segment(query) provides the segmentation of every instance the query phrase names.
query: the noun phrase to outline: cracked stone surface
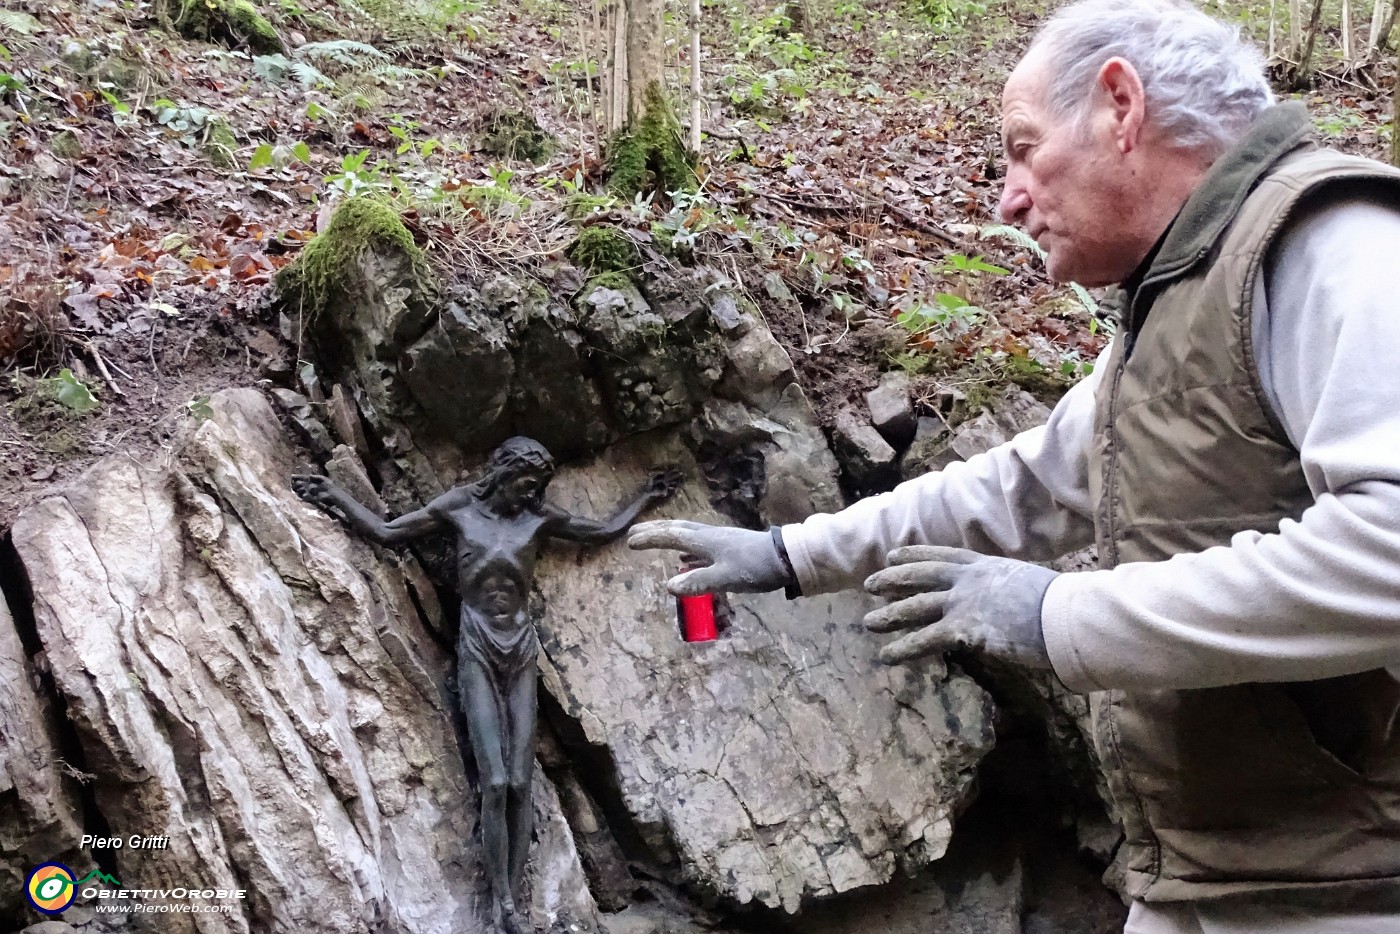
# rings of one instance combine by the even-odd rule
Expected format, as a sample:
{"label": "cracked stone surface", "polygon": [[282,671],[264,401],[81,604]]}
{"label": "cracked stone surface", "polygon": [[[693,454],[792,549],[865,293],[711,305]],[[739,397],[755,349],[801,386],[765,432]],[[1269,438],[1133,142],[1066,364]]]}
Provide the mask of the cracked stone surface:
{"label": "cracked stone surface", "polygon": [[65,763],[59,751],[52,703],[40,686],[38,671],[27,656],[5,598],[0,595],[0,905],[23,903],[23,885],[29,869],[71,851],[81,838],[81,808],[73,781],[64,782]]}
{"label": "cracked stone surface", "polygon": [[[36,635],[81,746],[98,808],[115,835],[168,835],[167,850],[111,850],[124,887],[165,888],[192,884],[249,891],[231,915],[149,914],[132,929],[177,932],[452,932],[485,930],[486,887],[479,864],[478,798],[465,772],[448,691],[450,663],[415,606],[436,607],[432,594],[410,592],[422,577],[403,559],[346,536],[335,521],[300,502],[287,484],[298,463],[268,402],[254,390],[232,390],[213,397],[214,416],[194,429],[169,465],[142,463],[120,454],[101,461],[67,494],[42,501],[21,514],[13,529],[13,542],[33,585]],[[0,723],[11,757],[0,763],[6,806],[0,821],[0,879],[28,869],[11,843],[15,829],[50,827],[55,851],[71,848],[73,830],[43,756],[13,755],[16,724],[34,737],[38,705],[15,691],[27,684],[7,620],[0,619]],[[532,918],[538,931],[596,931],[597,918],[552,786],[537,772],[535,798],[540,831],[532,858]],[[8,806],[15,788],[23,809]],[[0,918],[18,909],[0,904]]]}
{"label": "cracked stone surface", "polygon": [[[956,814],[970,797],[974,769],[993,743],[990,697],[969,678],[938,663],[915,668],[885,668],[874,659],[880,642],[860,625],[875,601],[858,592],[789,602],[780,595],[731,596],[732,622],[717,642],[687,645],[679,639],[674,601],[662,584],[677,569],[674,553],[629,551],[622,543],[591,551],[547,550],[538,568],[536,611],[545,650],[545,685],[593,743],[608,746],[626,807],[656,856],[676,862],[690,881],[726,899],[796,910],[804,900],[886,882],[900,866],[927,863],[945,853]],[[680,495],[657,514],[722,524],[708,505],[688,451],[672,437],[640,436],[610,449],[587,469],[563,468],[549,491],[551,500],[572,511],[599,516],[637,489],[652,463],[679,463],[689,478]]]}

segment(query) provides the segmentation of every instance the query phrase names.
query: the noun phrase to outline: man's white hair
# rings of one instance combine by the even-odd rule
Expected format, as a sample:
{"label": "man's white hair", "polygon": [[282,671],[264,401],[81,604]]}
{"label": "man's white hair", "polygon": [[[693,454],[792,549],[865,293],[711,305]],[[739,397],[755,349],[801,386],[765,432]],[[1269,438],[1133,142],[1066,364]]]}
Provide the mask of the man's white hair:
{"label": "man's white hair", "polygon": [[1263,73],[1263,56],[1253,44],[1241,38],[1239,29],[1219,22],[1188,3],[1177,0],[1081,0],[1058,11],[1038,32],[1030,47],[1042,55],[1050,78],[1045,97],[1050,111],[1083,127],[1100,67],[1110,58],[1121,57],[1131,63],[1140,76],[1146,96],[1145,120],[1165,133],[1168,143],[1214,157],[1228,149],[1275,99]]}

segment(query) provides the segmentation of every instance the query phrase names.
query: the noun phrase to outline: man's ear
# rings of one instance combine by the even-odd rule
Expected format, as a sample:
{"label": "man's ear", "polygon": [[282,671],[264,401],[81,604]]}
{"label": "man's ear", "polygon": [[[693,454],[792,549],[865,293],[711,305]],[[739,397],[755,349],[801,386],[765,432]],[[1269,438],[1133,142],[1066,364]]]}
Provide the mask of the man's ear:
{"label": "man's ear", "polygon": [[1102,94],[1101,102],[1108,110],[1111,120],[1111,132],[1119,152],[1126,155],[1141,144],[1145,110],[1145,94],[1140,77],[1131,63],[1120,57],[1113,57],[1105,62],[1098,73],[1096,88]]}

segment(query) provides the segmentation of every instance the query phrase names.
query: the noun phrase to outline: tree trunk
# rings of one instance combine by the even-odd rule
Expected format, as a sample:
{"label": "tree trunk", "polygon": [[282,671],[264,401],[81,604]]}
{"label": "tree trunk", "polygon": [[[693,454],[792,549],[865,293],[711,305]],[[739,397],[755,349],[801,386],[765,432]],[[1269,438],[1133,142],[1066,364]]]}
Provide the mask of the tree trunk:
{"label": "tree trunk", "polygon": [[1324,0],[1315,0],[1303,48],[1299,59],[1292,71],[1290,78],[1290,85],[1294,90],[1303,89],[1311,84],[1311,64],[1316,38],[1320,23],[1323,4]]}
{"label": "tree trunk", "polygon": [[1289,33],[1287,58],[1292,61],[1297,61],[1301,43],[1301,0],[1289,0],[1288,4],[1289,10]]}
{"label": "tree trunk", "polygon": [[1341,0],[1341,44],[1344,62],[1348,68],[1355,63],[1353,36],[1353,22],[1351,4],[1350,0]]}
{"label": "tree trunk", "polygon": [[1400,13],[1400,0],[1396,0],[1391,6],[1381,27],[1377,46],[1378,50],[1386,47],[1398,13]]}
{"label": "tree trunk", "polygon": [[1381,29],[1385,21],[1387,6],[1386,0],[1374,0],[1370,27],[1366,49],[1366,57],[1370,58],[1376,51],[1379,44]]}
{"label": "tree trunk", "polygon": [[701,93],[702,89],[701,76],[701,13],[700,0],[690,0],[690,28],[691,32],[690,55],[691,60],[690,65],[691,122],[689,138],[689,149],[694,153],[699,153],[701,142],[701,114],[702,106]]}
{"label": "tree trunk", "polygon": [[626,120],[611,142],[609,155],[610,169],[609,189],[617,196],[630,197],[642,192],[659,190],[665,192],[694,188],[695,174],[680,135],[680,127],[666,93],[664,73],[664,0],[625,0]]}
{"label": "tree trunk", "polygon": [[654,84],[664,90],[664,0],[624,0],[627,13],[626,45],[628,84],[627,123],[634,123],[643,118],[649,109],[650,92]]}
{"label": "tree trunk", "polygon": [[1392,90],[1392,127],[1391,160],[1393,165],[1400,167],[1400,78],[1397,78]]}

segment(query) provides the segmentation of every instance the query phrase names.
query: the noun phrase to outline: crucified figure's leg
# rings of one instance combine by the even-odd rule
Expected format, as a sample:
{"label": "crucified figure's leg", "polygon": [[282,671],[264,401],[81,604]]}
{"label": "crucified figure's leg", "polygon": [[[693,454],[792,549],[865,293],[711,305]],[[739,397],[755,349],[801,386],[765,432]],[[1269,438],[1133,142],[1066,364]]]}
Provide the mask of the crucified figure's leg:
{"label": "crucified figure's leg", "polygon": [[536,720],[536,671],[533,664],[516,675],[507,698],[507,745],[508,791],[507,810],[510,840],[510,879],[512,894],[519,896],[530,848],[533,826],[532,779],[535,758],[534,739]]}
{"label": "crucified figure's leg", "polygon": [[495,923],[498,930],[513,930],[505,926],[514,912],[513,892],[510,883],[509,825],[507,819],[508,775],[504,753],[506,726],[488,673],[479,661],[464,652],[459,659],[459,691],[468,726],[470,742],[477,767],[481,799],[481,820],[485,867],[494,900]]}

